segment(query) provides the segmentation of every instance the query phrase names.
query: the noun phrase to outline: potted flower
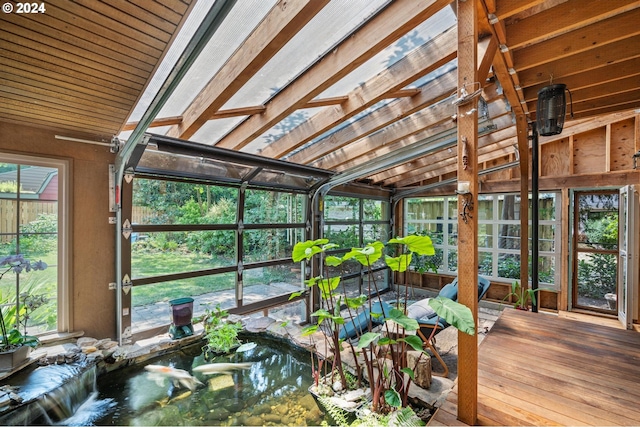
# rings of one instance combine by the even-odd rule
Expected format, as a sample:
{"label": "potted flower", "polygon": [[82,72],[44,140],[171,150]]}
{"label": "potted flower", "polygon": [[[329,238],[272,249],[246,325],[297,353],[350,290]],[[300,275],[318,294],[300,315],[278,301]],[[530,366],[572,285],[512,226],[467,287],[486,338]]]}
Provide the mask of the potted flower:
{"label": "potted flower", "polygon": [[[306,282],[309,287],[317,287],[321,298],[321,307],[311,315],[316,321],[305,328],[304,332],[309,335],[321,329],[327,336],[333,355],[327,377],[333,379],[333,383],[324,389],[330,392],[345,389],[351,384],[361,386],[363,382],[363,372],[367,374],[371,408],[374,412],[387,413],[408,405],[408,393],[414,374],[415,367],[408,366],[406,351],[413,350],[420,352],[420,358],[425,353],[422,341],[414,332],[418,329],[417,321],[408,317],[406,313],[408,291],[405,291],[404,302],[399,297],[395,306],[384,303],[380,296],[372,267],[383,255],[386,245],[377,241],[360,248],[353,248],[341,257],[327,254],[329,250],[337,249],[337,245],[330,243],[326,238],[313,241],[300,242],[293,248],[292,259],[296,262],[309,261],[314,257],[320,257],[321,275]],[[388,245],[395,245],[396,257],[386,255],[383,260],[392,271],[403,272],[408,268],[414,255],[433,255],[434,249],[430,237],[413,235],[389,240]],[[330,276],[330,267],[337,268],[349,260],[356,260],[368,269],[368,294],[349,298],[344,287],[340,290],[340,275]],[[340,351],[344,342],[344,330],[352,319],[364,316],[368,325],[354,326],[358,341],[357,346],[347,341],[347,347],[352,352],[355,363],[355,381],[349,378],[342,363]],[[468,312],[459,316],[460,321],[451,322],[454,326],[475,332],[475,324],[469,309],[448,299],[434,308],[437,313],[462,313],[465,308]],[[377,331],[372,328],[374,322],[382,326]],[[320,375],[314,371],[314,377],[318,383]],[[349,314],[347,319],[341,313],[346,309]],[[376,307],[385,307],[382,313]],[[379,295],[373,298],[369,295]]]}
{"label": "potted flower", "polygon": [[[29,357],[31,349],[37,347],[40,343],[38,337],[26,335],[26,324],[31,312],[46,302],[46,297],[39,295],[20,294],[22,302],[10,309],[5,318],[4,310],[0,306],[0,371],[11,371]],[[5,269],[0,274],[0,281],[8,271],[12,271],[17,274],[34,270],[43,270],[47,268],[47,264],[41,261],[33,262],[25,259],[22,254],[0,257],[0,268]],[[11,329],[7,329],[7,322],[9,318],[15,321]],[[24,334],[19,331],[19,324],[24,325]]]}

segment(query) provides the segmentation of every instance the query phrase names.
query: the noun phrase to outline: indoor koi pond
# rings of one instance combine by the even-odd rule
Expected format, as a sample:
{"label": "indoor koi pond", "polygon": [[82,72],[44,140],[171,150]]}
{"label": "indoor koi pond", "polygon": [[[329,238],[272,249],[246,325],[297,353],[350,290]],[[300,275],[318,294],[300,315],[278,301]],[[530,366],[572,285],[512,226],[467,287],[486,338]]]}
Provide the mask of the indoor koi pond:
{"label": "indoor koi pond", "polygon": [[[4,425],[251,425],[318,425],[325,419],[308,390],[312,380],[309,353],[280,340],[254,337],[244,351],[205,360],[199,345],[194,345],[166,355],[151,359],[145,363],[130,366],[96,377],[96,367],[86,369],[36,401],[0,418]],[[49,366],[38,368],[24,376],[18,385],[23,395],[35,394],[48,382],[53,382],[65,375],[74,375],[72,366]],[[55,378],[47,379],[48,369]]]}

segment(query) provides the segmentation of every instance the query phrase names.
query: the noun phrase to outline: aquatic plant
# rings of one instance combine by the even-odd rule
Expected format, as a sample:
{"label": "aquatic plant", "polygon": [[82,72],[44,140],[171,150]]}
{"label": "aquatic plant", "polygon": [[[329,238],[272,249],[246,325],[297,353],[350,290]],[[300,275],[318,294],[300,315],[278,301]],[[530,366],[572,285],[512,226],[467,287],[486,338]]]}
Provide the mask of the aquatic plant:
{"label": "aquatic plant", "polygon": [[[359,383],[364,369],[367,374],[372,395],[371,405],[374,412],[388,413],[394,408],[407,407],[409,389],[414,377],[414,368],[407,366],[406,351],[413,350],[420,352],[420,357],[416,358],[416,366],[425,352],[423,342],[417,335],[406,333],[418,330],[418,322],[405,314],[409,290],[405,290],[404,302],[398,299],[396,306],[379,313],[373,310],[374,302],[384,307],[372,267],[382,256],[386,245],[378,241],[368,244],[362,248],[353,248],[341,257],[326,253],[339,247],[325,239],[296,243],[292,253],[293,262],[310,261],[318,255],[322,275],[306,280],[307,285],[318,290],[322,306],[311,315],[317,320],[304,329],[304,334],[310,335],[321,329],[329,339],[333,353],[330,378],[336,372],[344,389],[348,385],[341,357],[343,341],[341,332],[348,320],[340,314],[344,306],[348,312],[348,319],[365,315],[368,325],[361,330],[359,325],[354,328],[359,342],[355,348],[351,341],[345,341],[353,354]],[[434,249],[430,237],[413,235],[402,238],[391,239],[387,244],[393,248],[397,256],[384,255],[384,262],[394,272],[404,272],[408,268],[414,255],[434,255]],[[354,259],[368,270],[367,294],[349,298],[343,286],[343,294],[339,289],[341,275],[330,276],[330,268],[341,267],[344,262]],[[437,314],[446,318],[455,327],[469,333],[475,333],[475,324],[468,308],[453,301],[442,302],[435,298],[433,307]],[[383,331],[373,331],[373,318],[382,325]],[[364,367],[360,365],[358,356],[362,356]],[[301,294],[293,294],[292,298]]]}
{"label": "aquatic plant", "polygon": [[241,342],[238,337],[238,333],[242,328],[241,322],[232,322],[228,320],[229,313],[225,310],[221,309],[220,304],[217,304],[213,310],[206,309],[202,320],[205,333],[206,343],[202,349],[206,357],[210,357],[214,355],[228,353],[233,349],[240,346]]}

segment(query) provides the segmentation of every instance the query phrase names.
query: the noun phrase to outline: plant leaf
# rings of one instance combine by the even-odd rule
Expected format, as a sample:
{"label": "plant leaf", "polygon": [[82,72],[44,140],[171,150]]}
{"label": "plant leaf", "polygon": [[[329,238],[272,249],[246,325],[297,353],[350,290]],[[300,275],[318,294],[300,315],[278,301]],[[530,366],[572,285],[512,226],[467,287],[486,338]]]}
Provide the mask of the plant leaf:
{"label": "plant leaf", "polygon": [[317,282],[318,288],[320,289],[322,298],[326,300],[327,299],[331,298],[332,292],[334,290],[337,288],[340,282],[340,277],[335,277],[328,279],[322,279]]}
{"label": "plant leaf", "polygon": [[408,331],[413,331],[418,329],[418,322],[414,319],[409,318],[404,312],[396,308],[392,308],[387,315],[387,319],[392,320],[401,326]]}
{"label": "plant leaf", "polygon": [[401,339],[411,346],[414,350],[418,351],[422,351],[423,347],[423,343],[421,339],[416,335],[408,335]]}
{"label": "plant leaf", "polygon": [[385,258],[385,262],[389,268],[394,271],[399,272],[405,272],[410,264],[412,259],[412,253],[404,254],[397,257],[393,257],[387,256]]}
{"label": "plant leaf", "polygon": [[368,244],[363,248],[353,248],[343,256],[343,260],[354,258],[361,264],[365,266],[373,265],[382,255],[382,250],[384,247],[384,243],[377,241],[372,243]]}
{"label": "plant leaf", "polygon": [[425,235],[410,235],[403,237],[399,237],[392,239],[390,239],[388,243],[402,244],[406,245],[408,250],[416,253],[420,255],[435,255],[435,249],[432,242],[430,237]]}
{"label": "plant leaf", "polygon": [[381,335],[380,333],[367,332],[360,337],[357,348],[362,349],[366,348],[367,347],[372,343],[376,341]]}
{"label": "plant leaf", "polygon": [[450,299],[438,296],[429,300],[429,306],[442,318],[448,323],[455,327],[459,330],[470,335],[475,335],[475,321],[470,309],[464,305]]}
{"label": "plant leaf", "polygon": [[338,266],[343,263],[343,259],[335,256],[327,256],[324,261],[327,266],[336,267],[334,266]]}
{"label": "plant leaf", "polygon": [[384,394],[385,402],[391,406],[398,408],[401,406],[401,399],[400,395],[396,390],[392,389],[387,389]]}
{"label": "plant leaf", "polygon": [[404,368],[402,368],[401,371],[402,372],[408,375],[411,379],[415,381],[415,374],[413,370],[413,369],[406,367]]}

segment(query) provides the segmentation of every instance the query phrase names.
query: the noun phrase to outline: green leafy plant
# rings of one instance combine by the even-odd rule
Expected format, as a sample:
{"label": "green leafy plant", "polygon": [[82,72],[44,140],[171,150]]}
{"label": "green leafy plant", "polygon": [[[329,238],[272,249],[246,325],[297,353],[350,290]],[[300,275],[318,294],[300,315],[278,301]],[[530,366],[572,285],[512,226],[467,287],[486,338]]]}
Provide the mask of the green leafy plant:
{"label": "green leafy plant", "polygon": [[206,359],[215,355],[228,353],[233,349],[240,346],[241,342],[238,337],[238,333],[242,328],[241,322],[232,322],[227,319],[229,314],[226,310],[222,310],[219,304],[212,310],[206,310],[202,320],[204,326],[206,343],[202,349]]}
{"label": "green leafy plant", "polygon": [[[347,384],[340,354],[342,347],[341,332],[348,320],[340,314],[343,307],[347,309],[350,318],[364,312],[369,314],[368,332],[361,332],[356,328],[358,343],[355,348],[350,342],[346,343],[354,355],[359,385],[363,371],[367,373],[372,395],[372,408],[374,412],[387,413],[393,409],[407,406],[409,389],[414,377],[414,368],[407,366],[406,351],[414,350],[425,354],[422,340],[416,335],[409,333],[418,330],[418,322],[408,317],[405,311],[409,291],[405,290],[404,302],[398,299],[396,307],[384,312],[383,331],[372,331],[372,319],[382,315],[374,313],[373,306],[374,300],[383,305],[373,271],[374,264],[382,258],[387,266],[394,272],[405,272],[411,263],[413,255],[431,255],[435,253],[431,239],[427,236],[410,235],[389,240],[386,245],[378,241],[368,244],[362,248],[353,248],[340,257],[326,253],[337,249],[338,245],[331,243],[326,239],[302,242],[295,245],[292,254],[293,262],[308,261],[319,256],[322,274],[307,281],[308,287],[317,288],[322,306],[311,315],[317,320],[305,328],[304,333],[310,335],[321,329],[328,337],[333,353],[330,377],[335,373],[341,378],[341,384]],[[337,269],[350,260],[354,260],[365,266],[367,271],[367,294],[349,298],[344,287],[340,290],[341,275],[330,276],[331,269]],[[450,300],[434,304],[434,310],[453,325],[468,333],[475,333],[475,322],[468,308]],[[396,256],[383,255],[387,248],[392,248]],[[360,365],[358,355],[362,356],[364,366]],[[377,295],[372,300],[371,295]]]}
{"label": "green leafy plant", "polygon": [[[18,301],[14,306],[10,307],[5,320],[5,313],[0,311],[0,352],[8,351],[23,345],[27,345],[35,348],[40,344],[39,339],[34,336],[30,336],[26,335],[26,323],[31,312],[45,303],[47,299],[42,296],[31,296],[27,294],[21,294],[22,304]],[[26,273],[36,270],[43,270],[47,268],[47,264],[42,261],[32,262],[24,258],[22,254],[0,257],[0,268],[5,269],[0,274],[0,281],[10,270],[16,274]],[[24,335],[19,331],[18,327],[24,320]],[[6,325],[8,319],[12,320],[13,327],[8,330]],[[20,317],[21,313],[24,316],[22,321]]]}
{"label": "green leafy plant", "polygon": [[515,297],[512,303],[514,308],[522,310],[528,310],[529,304],[529,299],[535,306],[536,302],[536,293],[539,289],[534,290],[529,288],[525,288],[520,285],[518,281],[514,281],[511,285],[511,292],[506,295],[503,300],[504,301],[511,297]]}

